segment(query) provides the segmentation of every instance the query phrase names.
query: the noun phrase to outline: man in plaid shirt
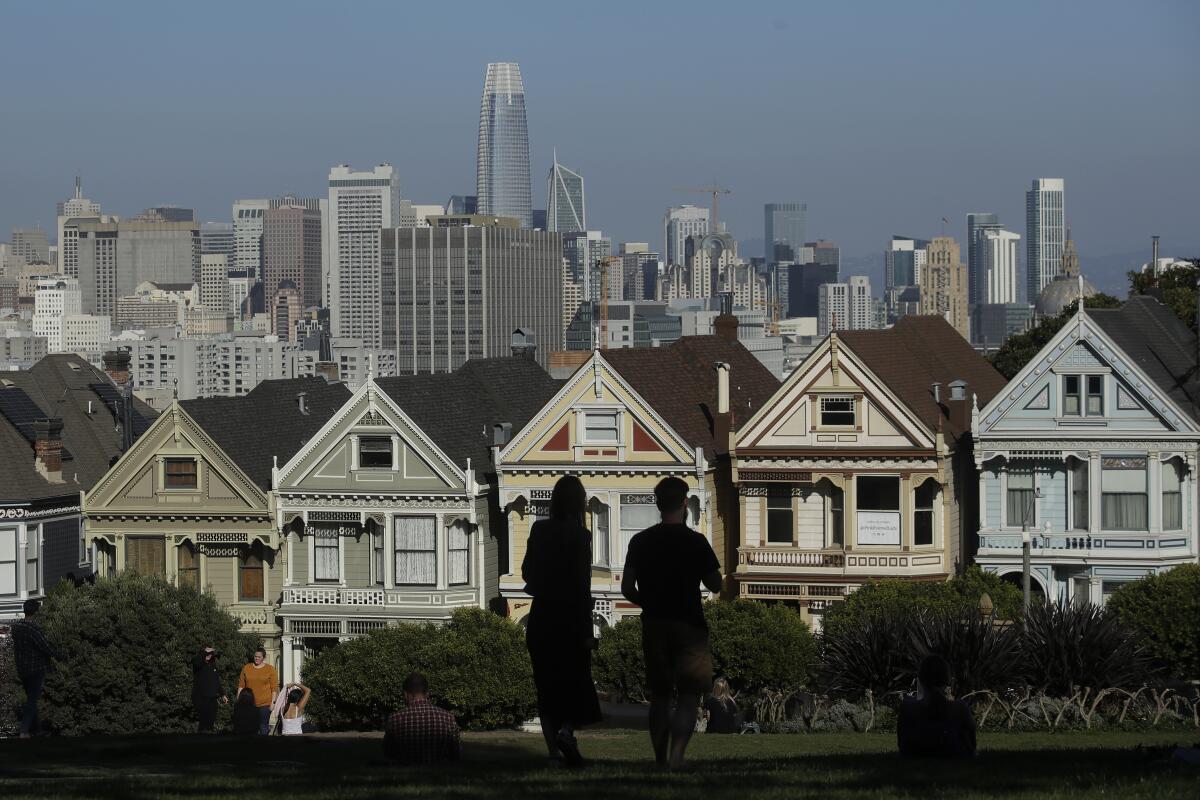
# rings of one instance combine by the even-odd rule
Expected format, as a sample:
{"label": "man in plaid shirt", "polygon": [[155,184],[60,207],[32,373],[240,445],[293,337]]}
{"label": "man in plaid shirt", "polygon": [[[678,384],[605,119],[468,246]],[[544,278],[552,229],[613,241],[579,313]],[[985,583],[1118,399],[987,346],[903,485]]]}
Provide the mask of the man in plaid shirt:
{"label": "man in plaid shirt", "polygon": [[423,675],[414,672],[407,677],[403,686],[407,708],[389,715],[385,725],[384,747],[386,756],[402,764],[427,764],[448,760],[453,761],[458,759],[460,754],[460,738],[458,726],[450,713],[433,705],[428,698],[428,681]]}
{"label": "man in plaid shirt", "polygon": [[40,609],[39,601],[31,599],[24,602],[24,619],[12,625],[11,630],[17,673],[26,694],[26,703],[20,726],[20,736],[24,738],[37,733],[39,729],[38,712],[38,701],[41,695],[46,674],[51,665],[50,661],[56,655],[41,628],[34,619]]}

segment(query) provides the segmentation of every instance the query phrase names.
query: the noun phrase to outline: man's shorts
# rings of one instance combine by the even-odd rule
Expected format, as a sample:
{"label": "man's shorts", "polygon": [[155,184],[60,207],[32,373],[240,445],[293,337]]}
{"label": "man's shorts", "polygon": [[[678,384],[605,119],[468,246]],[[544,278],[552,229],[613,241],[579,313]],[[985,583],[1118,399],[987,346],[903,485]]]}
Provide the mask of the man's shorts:
{"label": "man's shorts", "polygon": [[684,693],[702,695],[711,691],[713,666],[707,631],[690,624],[674,620],[650,619],[642,617],[643,651],[645,660],[647,689],[652,696],[668,699],[674,690]]}

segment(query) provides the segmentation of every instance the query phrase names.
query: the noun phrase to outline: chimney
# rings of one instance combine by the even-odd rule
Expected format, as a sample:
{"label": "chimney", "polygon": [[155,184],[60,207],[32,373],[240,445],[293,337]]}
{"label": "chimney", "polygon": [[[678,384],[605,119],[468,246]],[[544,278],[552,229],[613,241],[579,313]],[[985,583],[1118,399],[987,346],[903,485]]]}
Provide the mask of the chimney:
{"label": "chimney", "polygon": [[299,392],[296,396],[299,412],[303,415],[308,415],[309,413],[306,402],[306,392]]}
{"label": "chimney", "polygon": [[522,357],[530,360],[534,360],[536,351],[536,344],[534,335],[532,331],[521,328],[514,330],[511,336],[511,352],[514,357]]}
{"label": "chimney", "polygon": [[105,351],[102,357],[103,369],[117,387],[122,387],[129,381],[130,355],[127,350]]}
{"label": "chimney", "polygon": [[713,366],[717,376],[717,407],[713,422],[713,432],[717,453],[728,453],[730,434],[732,427],[732,414],[730,408],[730,364],[723,362],[716,362]]}
{"label": "chimney", "polygon": [[722,292],[718,295],[719,303],[719,314],[714,320],[714,330],[717,335],[729,342],[737,342],[738,319],[733,315],[733,295],[729,292]]}
{"label": "chimney", "polygon": [[33,422],[35,458],[35,469],[51,483],[62,483],[62,456],[63,444],[62,437],[63,423],[61,418],[38,419]]}
{"label": "chimney", "polygon": [[931,393],[936,404],[941,405],[942,400],[941,397],[941,382],[933,382],[931,385]]}
{"label": "chimney", "polygon": [[493,445],[500,447],[507,445],[511,441],[512,435],[512,423],[507,422],[493,424]]}
{"label": "chimney", "polygon": [[1152,237],[1152,256],[1150,272],[1152,277],[1157,277],[1158,273],[1159,249],[1159,241],[1160,237],[1157,234]]}
{"label": "chimney", "polygon": [[967,394],[967,384],[964,380],[956,379],[949,384],[949,398],[946,404],[949,414],[950,421],[960,434],[970,431],[971,423],[971,411],[970,404]]}

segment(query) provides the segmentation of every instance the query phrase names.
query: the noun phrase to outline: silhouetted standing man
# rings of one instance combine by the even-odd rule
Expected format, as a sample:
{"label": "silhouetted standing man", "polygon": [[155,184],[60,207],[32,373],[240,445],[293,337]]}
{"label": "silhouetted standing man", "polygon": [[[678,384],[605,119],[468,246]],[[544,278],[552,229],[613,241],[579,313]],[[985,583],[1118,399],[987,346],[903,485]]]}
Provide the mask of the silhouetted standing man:
{"label": "silhouetted standing man", "polygon": [[[651,697],[649,724],[657,764],[675,769],[683,765],[686,748],[695,726],[700,697],[712,688],[712,660],[701,600],[700,583],[716,594],[722,588],[718,560],[706,538],[686,525],[687,483],[671,476],[655,486],[655,498],[663,522],[635,535],[630,541],[622,581],[622,595],[643,608],[641,614],[647,686]],[[677,693],[674,711],[670,700]]]}
{"label": "silhouetted standing man", "polygon": [[26,738],[39,732],[38,702],[43,691],[45,678],[51,666],[51,660],[57,656],[35,619],[40,609],[40,602],[30,598],[23,605],[24,618],[13,625],[11,630],[17,673],[26,694],[26,703],[20,725],[20,737]]}

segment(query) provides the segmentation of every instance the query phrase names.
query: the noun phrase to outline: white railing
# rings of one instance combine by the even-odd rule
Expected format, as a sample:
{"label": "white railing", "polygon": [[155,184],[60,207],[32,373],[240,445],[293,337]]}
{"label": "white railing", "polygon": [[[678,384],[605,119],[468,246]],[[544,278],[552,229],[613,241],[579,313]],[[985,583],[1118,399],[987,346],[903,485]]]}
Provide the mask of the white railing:
{"label": "white railing", "polygon": [[844,553],[836,552],[811,551],[783,548],[739,548],[739,563],[751,565],[832,568],[842,568],[845,563]]}
{"label": "white railing", "polygon": [[[1183,540],[1184,534],[1166,533],[1159,535],[1108,533],[1093,534],[1086,532],[1070,533],[1030,533],[1030,552],[1044,555],[1059,552],[1076,552],[1083,554],[1103,550],[1126,552],[1154,553],[1163,550],[1170,552],[1180,547],[1187,547],[1186,541],[1180,546],[1177,540]],[[1020,551],[1022,547],[1022,533],[991,533],[979,535],[979,551]]]}
{"label": "white railing", "polygon": [[344,589],[340,590],[341,598],[341,604],[345,605],[362,606],[382,606],[386,604],[385,592],[381,589],[374,589],[367,588],[363,589]]}
{"label": "white railing", "polygon": [[320,588],[306,587],[304,588],[285,588],[283,591],[282,604],[336,605],[340,604],[340,588]]}

